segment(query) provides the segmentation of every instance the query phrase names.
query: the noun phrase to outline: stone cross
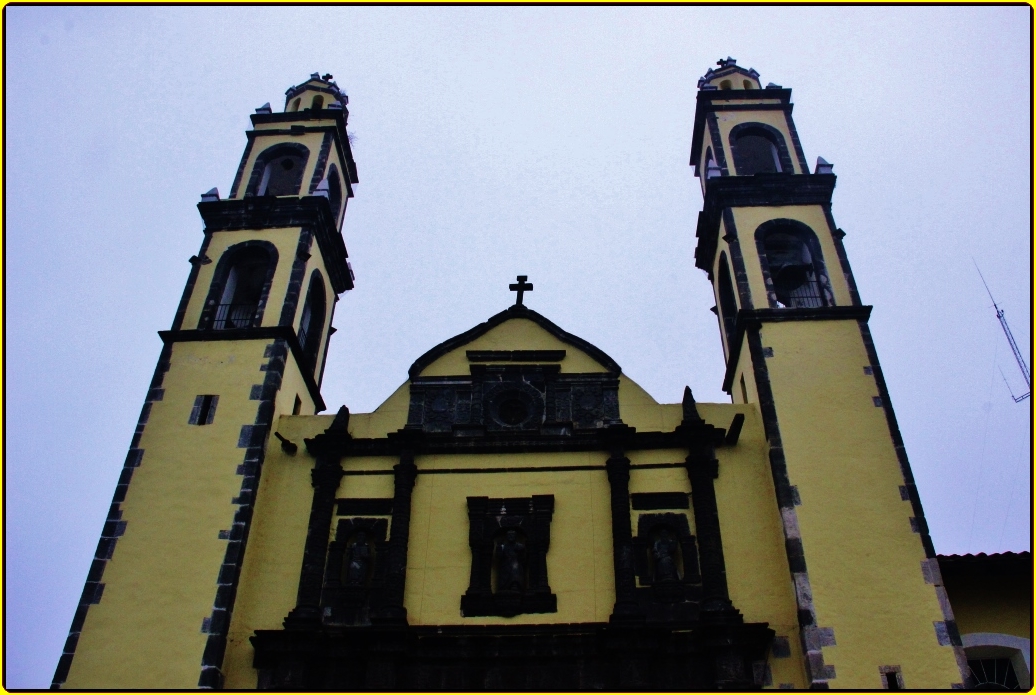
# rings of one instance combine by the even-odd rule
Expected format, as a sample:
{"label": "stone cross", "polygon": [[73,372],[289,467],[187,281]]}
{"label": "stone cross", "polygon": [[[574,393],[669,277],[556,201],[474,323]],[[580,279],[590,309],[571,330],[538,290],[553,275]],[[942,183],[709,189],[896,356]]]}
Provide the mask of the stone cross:
{"label": "stone cross", "polygon": [[523,305],[523,296],[526,291],[533,291],[533,284],[525,282],[529,276],[520,275],[516,278],[519,282],[508,285],[510,290],[517,292],[516,306]]}

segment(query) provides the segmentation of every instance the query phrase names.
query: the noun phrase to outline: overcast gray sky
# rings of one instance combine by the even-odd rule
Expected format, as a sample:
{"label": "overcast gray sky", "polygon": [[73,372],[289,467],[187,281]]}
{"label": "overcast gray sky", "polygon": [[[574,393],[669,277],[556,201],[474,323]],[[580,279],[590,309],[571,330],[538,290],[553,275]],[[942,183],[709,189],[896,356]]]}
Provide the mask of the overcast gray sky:
{"label": "overcast gray sky", "polygon": [[528,305],[607,352],[659,401],[676,402],[687,383],[699,400],[729,402],[720,389],[723,361],[709,282],[692,264],[700,190],[688,164],[697,78],[727,55],[793,91],[795,121],[809,162],[821,155],[835,165],[834,211],[864,302],[875,306],[870,324],[939,553],[1021,550],[1030,547],[1030,401],[1012,403],[999,369],[1018,393],[1025,389],[973,264],[978,261],[1026,356],[1030,351],[1030,9],[1024,7],[9,7],[5,9],[6,607],[6,687],[47,687],[53,673],[161,345],[156,331],[169,327],[201,235],[198,195],[216,185],[226,196],[244,146],[249,113],[266,101],[281,109],[284,90],[315,72],[330,72],[348,93],[360,183],[346,215],[344,233],[357,284],[339,303],[322,393],[329,406],[369,412],[405,380],[408,366],[425,350],[510,305],[507,283],[521,272],[535,284]]}

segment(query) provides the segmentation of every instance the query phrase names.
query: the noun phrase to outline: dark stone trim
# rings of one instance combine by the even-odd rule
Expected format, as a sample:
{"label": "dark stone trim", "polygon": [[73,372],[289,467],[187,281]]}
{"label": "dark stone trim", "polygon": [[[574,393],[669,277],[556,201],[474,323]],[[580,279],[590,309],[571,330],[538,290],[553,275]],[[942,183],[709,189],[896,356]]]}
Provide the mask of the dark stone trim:
{"label": "dark stone trim", "polygon": [[318,387],[322,385],[322,380],[326,367],[331,336],[338,330],[333,327],[334,314],[339,298],[337,294],[331,293],[332,300],[328,310],[328,314],[324,328],[323,347],[323,359],[320,360],[319,371],[316,380]]}
{"label": "dark stone trim", "polygon": [[[794,168],[784,135],[776,128],[768,124],[759,122],[744,122],[736,125],[731,129],[728,138],[729,143],[736,170],[737,166],[737,142],[743,131],[755,129],[764,131],[771,136],[777,149],[782,171],[777,173],[788,175],[794,173]],[[749,174],[743,174],[739,171],[736,175],[745,176]]]}
{"label": "dark stone trim", "polygon": [[163,381],[171,365],[172,345],[164,343],[151,381],[112,500],[81,596],[72,620],[70,630],[52,680],[51,689],[59,689],[66,680],[74,657],[78,641],[90,606],[100,602],[105,584],[101,581],[108,562],[113,556],[118,540],[125,532],[127,521],[122,520],[121,504],[125,501],[134,470],[141,465],[145,451],[138,446],[150,415],[152,403],[163,400],[164,394]]}
{"label": "dark stone trim", "polygon": [[[698,90],[692,138],[691,161],[698,161],[701,155],[704,137],[704,127],[707,115],[713,115],[720,105],[712,102],[719,101],[731,101],[764,99],[779,101],[781,105],[788,104],[790,108],[791,89],[767,89],[763,90]],[[757,108],[764,105],[756,103]]]}
{"label": "dark stone trim", "polygon": [[338,456],[319,456],[311,473],[313,495],[295,608],[289,614],[284,621],[284,628],[290,630],[301,630],[320,626],[322,621],[321,600],[324,582],[324,573],[330,540],[331,524],[335,509],[336,495],[343,473]]}
{"label": "dark stone trim", "polygon": [[245,168],[250,156],[254,143],[254,137],[248,137],[246,146],[236,173],[229,196],[231,198],[236,198],[244,174]]}
{"label": "dark stone trim", "polygon": [[337,227],[328,199],[321,196],[292,197],[262,196],[242,199],[202,202],[197,205],[204,222],[206,232],[237,230],[254,230],[289,227],[308,227],[315,235],[334,291],[337,295],[354,287],[346,262],[348,255],[342,236]]}
{"label": "dark stone trim", "polygon": [[217,586],[206,644],[202,658],[198,687],[209,689],[221,689],[223,682],[222,665],[244,557],[265,454],[267,436],[271,429],[275,407],[275,399],[282,383],[288,351],[286,342],[282,337],[266,347],[265,356],[269,358],[262,387],[263,398],[259,401],[254,423],[243,426],[237,447],[246,449],[243,462],[238,471],[242,478],[239,494],[231,501],[239,507],[235,513],[223,562],[216,579]]}
{"label": "dark stone trim", "polygon": [[[192,263],[191,271],[173,320],[172,326],[172,330],[177,330],[181,329],[188,305],[193,293],[202,264],[200,261]],[[206,253],[211,240],[211,234],[205,234],[197,258],[202,259],[207,258]]]}
{"label": "dark stone trim", "polygon": [[727,614],[737,614],[729,598],[717,503],[713,481],[718,475],[718,462],[709,446],[693,446],[686,460],[686,470],[691,487],[692,506],[699,548],[700,568],[702,587],[701,612]]}
{"label": "dark stone trim", "polygon": [[357,515],[361,516],[376,515],[391,515],[393,506],[393,498],[341,498],[336,500],[337,508],[337,515],[341,516],[348,515]]}
{"label": "dark stone trim", "polygon": [[[747,329],[746,334],[758,395],[764,430],[769,447],[769,460],[779,511],[784,519],[790,518],[797,519],[794,487],[790,484],[773,394],[770,384],[758,323],[754,323]],[[802,540],[797,534],[791,533],[786,522],[782,525],[791,580],[795,590],[799,626],[807,676],[811,680],[810,688],[827,688],[827,680],[834,677],[832,666],[825,665],[819,637]]]}
{"label": "dark stone trim", "polygon": [[316,406],[316,414],[326,409],[318,387],[311,374],[304,369],[306,362],[305,357],[294,330],[291,326],[269,326],[249,328],[220,330],[196,330],[158,331],[159,335],[164,343],[204,341],[263,340],[281,340],[285,341],[297,363],[310,395]]}
{"label": "dark stone trim", "polygon": [[763,623],[732,625],[688,621],[662,625],[589,623],[571,624],[497,625],[347,626],[306,631],[259,630],[250,638],[255,650],[254,666],[259,672],[258,688],[288,691],[360,692],[365,691],[540,692],[699,692],[713,690],[757,690],[763,684],[753,678],[753,663],[765,661],[774,632]]}
{"label": "dark stone trim", "polygon": [[858,290],[847,256],[843,242],[843,238],[845,234],[842,230],[836,227],[832,213],[830,203],[823,206],[828,225],[842,272],[847,285],[852,305],[857,306],[861,305],[861,301]]}
{"label": "dark stone trim", "polygon": [[631,494],[632,510],[656,510],[679,509],[689,509],[688,493],[682,492],[656,492],[654,493],[635,493]]}
{"label": "dark stone trim", "polygon": [[[708,114],[708,125],[710,137],[717,165],[721,168],[721,177],[728,177],[730,173],[725,152],[725,148],[723,142],[717,119],[714,113]],[[692,155],[692,162],[697,162],[697,158]],[[708,187],[708,179],[705,186]]]}
{"label": "dark stone trim", "polygon": [[[272,143],[258,154],[254,164],[244,193],[244,197],[253,197],[258,195],[258,188],[270,157],[281,156],[286,151],[291,151],[302,158],[301,168],[303,172],[307,166],[310,154],[309,148],[297,142],[286,141]],[[302,181],[299,181],[299,190],[293,195],[301,195]],[[263,131],[260,135],[274,135],[268,131]]]}
{"label": "dark stone trim", "polygon": [[[449,433],[431,434],[416,430],[402,430],[377,439],[352,438],[348,439],[322,434],[305,441],[308,450],[313,457],[330,452],[347,457],[374,456],[398,456],[404,448],[410,447],[419,455],[446,454],[465,454],[609,451],[612,443],[608,438],[606,429],[577,431],[572,434],[543,434],[533,431],[522,431],[487,433],[480,436],[462,436]],[[627,431],[619,438],[625,451],[687,448],[686,434],[675,432],[637,432],[633,428],[624,427]],[[726,430],[714,426],[709,432],[699,436],[708,437],[713,446],[724,446]],[[669,468],[675,464],[641,464],[631,468]],[[486,473],[501,469],[486,469]],[[423,475],[435,471],[422,471]]]}
{"label": "dark stone trim", "polygon": [[[466,468],[428,469],[418,470],[418,475],[457,474],[528,473],[582,471],[604,471],[608,469],[603,465],[584,465],[582,466],[543,466],[492,468]],[[685,463],[660,463],[658,464],[630,464],[630,470],[648,469],[685,468]],[[345,476],[382,475],[393,475],[393,471],[373,469],[374,470],[345,470]]]}
{"label": "dark stone trim", "polygon": [[400,462],[394,466],[394,489],[393,504],[382,599],[382,604],[371,616],[371,621],[376,624],[404,626],[408,624],[407,613],[404,602],[412,499],[412,494],[417,478],[417,472],[412,451],[404,450],[400,456]]}
{"label": "dark stone trim", "polygon": [[466,354],[469,362],[502,362],[506,361],[527,362],[551,362],[562,361],[566,355],[567,350],[484,350],[480,351],[468,350]]}
{"label": "dark stone trim", "polygon": [[409,369],[409,379],[416,379],[425,368],[442,356],[472,341],[508,320],[521,318],[530,320],[561,341],[586,353],[611,372],[621,373],[621,368],[616,362],[597,347],[578,337],[568,333],[538,313],[522,305],[515,305],[493,316],[485,322],[474,327],[437,345],[417,359]]}
{"label": "dark stone trim", "polygon": [[[554,495],[536,495],[526,498],[508,498],[468,497],[469,541],[472,556],[469,585],[460,602],[462,617],[497,616],[509,617],[530,613],[553,613],[557,611],[557,597],[551,591],[548,580],[546,558],[550,544],[550,529],[554,508]],[[496,541],[500,534],[511,530],[522,533],[525,540],[525,565],[527,580],[520,588],[492,587],[492,573]]]}
{"label": "dark stone trim", "polygon": [[898,461],[920,536],[927,558],[935,558],[936,554],[913,475],[911,470],[904,443],[891,402],[887,387],[869,328],[865,319],[858,320],[861,335],[873,373]]}
{"label": "dark stone trim", "polygon": [[731,111],[778,111],[791,112],[794,106],[790,103],[785,104],[781,103],[767,103],[765,104],[714,104],[710,110],[714,112]]}
{"label": "dark stone trim", "polygon": [[324,134],[313,175],[309,184],[308,193],[312,195],[323,178],[326,167],[331,145],[333,138],[332,133],[327,129]]}
{"label": "dark stone trim", "polygon": [[761,323],[792,321],[839,320],[854,320],[866,324],[873,308],[870,304],[856,306],[842,306],[803,308],[773,308],[739,311],[736,322],[734,347],[729,356],[722,386],[724,392],[730,394],[745,334]]}
{"label": "dark stone trim", "polygon": [[698,243],[695,252],[695,266],[710,273],[717,248],[719,222],[725,209],[735,207],[768,207],[794,205],[822,205],[830,203],[836,181],[835,174],[779,174],[757,174],[753,176],[724,176],[714,178],[708,181],[704,198],[703,209],[699,214],[696,233]]}
{"label": "dark stone trim", "polygon": [[629,493],[630,463],[620,448],[616,447],[606,463],[608,477],[610,488],[610,504],[613,546],[614,581],[616,598],[610,621],[623,623],[643,621],[645,618],[636,599],[636,564],[634,555]]}
{"label": "dark stone trim", "polygon": [[[753,303],[751,290],[743,255],[740,247],[739,238],[732,210],[728,208],[723,210],[723,222],[726,233],[724,239],[727,243],[733,268],[740,306],[742,310],[753,310]],[[706,271],[711,275],[711,265]],[[731,345],[730,353],[733,353],[734,349]]]}
{"label": "dark stone trim", "polygon": [[[261,325],[273,280],[279,260],[278,249],[271,242],[253,239],[232,245],[225,250],[217,262],[206,298],[201,310],[198,325],[198,329],[210,329],[214,321],[214,314],[219,304],[227,278],[233,266],[232,262],[237,254],[247,248],[260,248],[268,254],[266,275],[257,308],[252,320],[252,326],[256,327]],[[211,238],[211,234],[206,234],[206,239]]]}
{"label": "dark stone trim", "polygon": [[791,114],[792,110],[789,103],[789,108],[785,110],[785,116],[787,124],[802,174],[809,174],[809,169],[808,164],[805,158],[802,146]]}
{"label": "dark stone trim", "polygon": [[303,226],[300,233],[278,324],[280,326],[293,326],[297,312],[308,261],[311,256],[310,251],[313,240],[313,235],[308,226]]}

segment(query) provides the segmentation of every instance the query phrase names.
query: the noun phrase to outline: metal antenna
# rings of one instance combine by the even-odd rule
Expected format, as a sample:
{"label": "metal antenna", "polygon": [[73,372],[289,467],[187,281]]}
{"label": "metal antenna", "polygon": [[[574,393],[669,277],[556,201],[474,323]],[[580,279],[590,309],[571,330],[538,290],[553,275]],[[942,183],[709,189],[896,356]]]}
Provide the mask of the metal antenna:
{"label": "metal antenna", "polygon": [[1001,369],[1001,374],[1005,382],[1008,386],[1012,399],[1017,403],[1029,397],[1031,393],[1031,379],[1029,370],[1022,356],[1007,322],[1003,310],[999,308],[977,264],[973,258],[973,262],[979,274],[996,311],[996,314],[1011,348],[1026,385],[1029,390],[1020,396],[1015,397]]}

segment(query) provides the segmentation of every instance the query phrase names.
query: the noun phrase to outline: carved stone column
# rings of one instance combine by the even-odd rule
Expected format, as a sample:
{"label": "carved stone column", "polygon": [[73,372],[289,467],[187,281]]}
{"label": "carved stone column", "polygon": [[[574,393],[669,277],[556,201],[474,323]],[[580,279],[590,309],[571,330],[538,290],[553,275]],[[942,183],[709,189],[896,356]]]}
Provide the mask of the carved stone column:
{"label": "carved stone column", "polygon": [[344,473],[337,457],[320,455],[311,474],[314,492],[301,572],[296,606],[284,620],[284,627],[288,630],[319,626],[321,622],[320,600],[331,526],[337,489]]}
{"label": "carved stone column", "polygon": [[642,619],[635,596],[635,568],[630,517],[629,496],[630,461],[620,449],[614,449],[606,464],[607,473],[610,485],[614,568],[616,600],[611,618],[612,622]]}
{"label": "carved stone column", "polygon": [[713,481],[718,475],[718,462],[714,457],[711,447],[699,446],[692,448],[686,460],[686,470],[691,484],[693,509],[699,549],[700,567],[702,579],[702,612],[736,612],[729,600],[717,505]]}
{"label": "carved stone column", "polygon": [[394,494],[390,533],[387,552],[385,581],[381,606],[371,617],[372,623],[407,625],[407,613],[404,603],[404,597],[408,549],[412,491],[416,481],[417,469],[414,463],[414,453],[405,449],[400,456],[400,463],[394,466]]}

